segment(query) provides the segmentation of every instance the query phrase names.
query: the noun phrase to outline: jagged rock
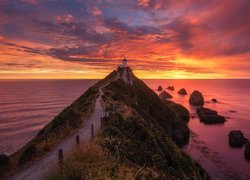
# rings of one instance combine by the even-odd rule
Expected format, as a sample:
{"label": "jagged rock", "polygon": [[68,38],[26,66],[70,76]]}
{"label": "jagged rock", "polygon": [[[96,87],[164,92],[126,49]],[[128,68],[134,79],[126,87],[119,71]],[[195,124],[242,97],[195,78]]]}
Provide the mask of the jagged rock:
{"label": "jagged rock", "polygon": [[163,90],[162,86],[159,86],[157,90],[158,91],[162,91]]}
{"label": "jagged rock", "polygon": [[199,91],[195,90],[190,96],[189,101],[190,104],[196,106],[203,106],[204,104],[204,100],[203,96]]}
{"label": "jagged rock", "polygon": [[250,161],[250,142],[249,140],[245,146],[245,152],[244,155],[245,153],[245,158]]}
{"label": "jagged rock", "polygon": [[5,155],[6,154],[1,154],[0,157],[0,175],[5,173],[9,171],[10,165],[10,160],[9,156]]}
{"label": "jagged rock", "polygon": [[205,123],[208,124],[224,123],[226,121],[225,118],[225,117],[218,115],[217,111],[212,110],[207,108],[200,107],[198,108],[197,108],[196,112],[199,117],[200,121]]}
{"label": "jagged rock", "polygon": [[163,100],[171,98],[173,98],[170,94],[165,91],[163,91],[163,92],[159,94],[159,97]]}
{"label": "jagged rock", "polygon": [[217,101],[218,103],[217,99],[213,98],[211,101],[216,103]]}
{"label": "jagged rock", "polygon": [[173,91],[174,90],[174,86],[168,86],[167,89]]}
{"label": "jagged rock", "polygon": [[234,131],[230,131],[229,135],[228,133],[229,141],[229,145],[232,147],[242,147],[248,140],[245,138],[243,133],[239,130],[232,130]]}
{"label": "jagged rock", "polygon": [[179,90],[178,93],[179,94],[183,95],[187,95],[187,93],[185,89],[183,88]]}

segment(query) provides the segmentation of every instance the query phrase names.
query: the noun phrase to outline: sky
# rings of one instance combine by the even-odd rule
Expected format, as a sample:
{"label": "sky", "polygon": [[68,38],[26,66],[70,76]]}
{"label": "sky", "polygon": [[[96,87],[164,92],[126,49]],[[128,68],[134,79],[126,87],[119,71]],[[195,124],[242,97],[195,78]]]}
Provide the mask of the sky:
{"label": "sky", "polygon": [[99,79],[104,77],[119,65],[121,61],[125,56],[129,65],[138,77],[148,79],[200,79],[221,78],[225,79],[238,78],[250,78],[250,0],[145,0],[0,0],[0,79]]}

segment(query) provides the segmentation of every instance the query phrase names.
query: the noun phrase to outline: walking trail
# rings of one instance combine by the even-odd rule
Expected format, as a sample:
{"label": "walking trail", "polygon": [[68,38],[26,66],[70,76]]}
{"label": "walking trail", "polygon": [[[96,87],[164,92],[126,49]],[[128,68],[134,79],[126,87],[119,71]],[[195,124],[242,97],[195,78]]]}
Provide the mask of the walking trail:
{"label": "walking trail", "polygon": [[103,93],[102,88],[105,86],[103,86],[99,88],[100,96],[96,99],[95,106],[93,113],[92,113],[90,118],[86,121],[83,127],[77,132],[71,135],[71,136],[64,140],[59,144],[50,152],[49,152],[38,160],[32,163],[10,178],[10,180],[39,180],[44,179],[44,177],[51,169],[55,168],[58,164],[58,150],[63,148],[63,152],[66,157],[70,152],[71,152],[74,147],[76,147],[76,135],[79,135],[80,139],[80,144],[82,144],[88,142],[91,138],[91,126],[93,123],[94,127],[94,132],[96,132],[100,129],[100,125],[101,121],[100,120],[104,115],[104,111],[101,104],[101,97]]}

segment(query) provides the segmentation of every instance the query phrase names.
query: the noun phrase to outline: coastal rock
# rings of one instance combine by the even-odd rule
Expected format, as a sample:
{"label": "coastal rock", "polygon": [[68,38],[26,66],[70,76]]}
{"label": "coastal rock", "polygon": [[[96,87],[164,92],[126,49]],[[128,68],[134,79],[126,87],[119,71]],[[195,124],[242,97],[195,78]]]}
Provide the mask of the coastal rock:
{"label": "coastal rock", "polygon": [[211,101],[216,103],[217,101],[218,103],[217,99],[213,98]]}
{"label": "coastal rock", "polygon": [[182,147],[187,144],[188,144],[190,136],[190,130],[187,128],[177,128],[179,129],[175,129],[173,132],[173,138],[174,142],[177,142],[175,143]]}
{"label": "coastal rock", "polygon": [[173,91],[174,90],[174,86],[168,86],[167,89]]}
{"label": "coastal rock", "polygon": [[232,130],[234,131],[230,131],[229,135],[228,133],[229,141],[229,145],[232,147],[242,147],[248,140],[245,138],[243,133],[239,130]]}
{"label": "coastal rock", "polygon": [[173,98],[170,94],[165,91],[163,91],[163,92],[159,94],[160,99],[165,100],[166,99]]}
{"label": "coastal rock", "polygon": [[1,154],[0,157],[0,175],[5,173],[9,171],[10,165],[10,160],[9,156],[5,155],[6,154]]}
{"label": "coastal rock", "polygon": [[179,94],[183,95],[187,95],[187,93],[185,89],[183,88],[179,90],[178,93]]}
{"label": "coastal rock", "polygon": [[250,161],[250,142],[249,140],[245,146],[245,152],[244,155],[245,153],[245,158]]}
{"label": "coastal rock", "polygon": [[159,86],[157,90],[158,91],[162,91],[163,90],[162,86]]}
{"label": "coastal rock", "polygon": [[195,90],[190,96],[189,101],[190,104],[196,106],[203,106],[204,104],[204,100],[203,96],[199,91]]}
{"label": "coastal rock", "polygon": [[188,122],[190,118],[190,114],[188,110],[183,106],[180,104],[174,102],[172,101],[166,100],[164,101],[169,108],[176,113],[176,115],[180,117],[184,122]]}
{"label": "coastal rock", "polygon": [[218,115],[217,111],[212,110],[207,108],[206,108],[201,107],[197,108],[196,112],[199,117],[200,121],[205,123],[206,124],[211,124],[224,123],[226,121],[225,118],[225,117]]}

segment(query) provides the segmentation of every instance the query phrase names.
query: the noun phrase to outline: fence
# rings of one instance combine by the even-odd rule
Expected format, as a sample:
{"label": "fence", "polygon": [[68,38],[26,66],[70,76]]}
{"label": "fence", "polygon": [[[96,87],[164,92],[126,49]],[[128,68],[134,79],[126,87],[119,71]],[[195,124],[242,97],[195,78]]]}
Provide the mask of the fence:
{"label": "fence", "polygon": [[[62,167],[64,158],[64,152],[62,148],[58,150],[58,162],[60,166],[61,167]],[[80,136],[78,135],[76,135],[75,138],[76,147],[79,147],[80,143]],[[94,126],[94,124],[91,124],[91,138],[89,139],[93,139],[95,135]],[[100,120],[100,127],[102,130],[103,126],[103,117],[101,117]],[[106,117],[106,114],[105,115]]]}

